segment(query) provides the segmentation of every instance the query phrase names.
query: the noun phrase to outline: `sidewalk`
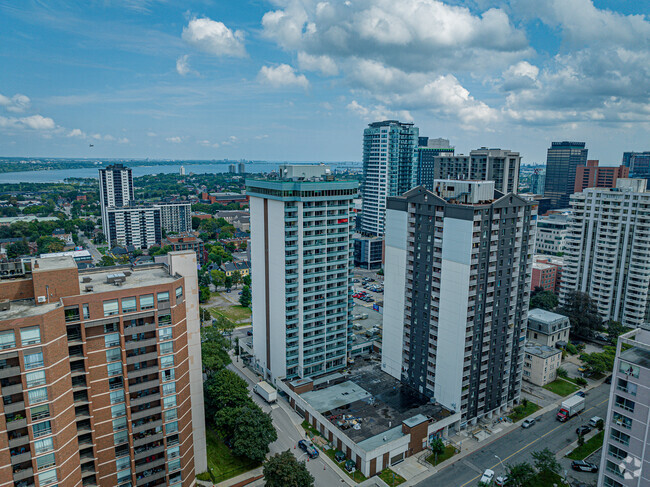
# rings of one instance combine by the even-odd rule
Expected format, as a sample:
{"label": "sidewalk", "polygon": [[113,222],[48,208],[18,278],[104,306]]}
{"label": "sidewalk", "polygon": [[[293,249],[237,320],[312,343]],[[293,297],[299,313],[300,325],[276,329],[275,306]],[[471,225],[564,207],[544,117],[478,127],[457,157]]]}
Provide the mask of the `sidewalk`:
{"label": "sidewalk", "polygon": [[[505,424],[502,430],[490,436],[489,440],[479,442],[467,436],[458,441],[459,435],[451,438],[456,442],[461,444],[461,452],[446,460],[435,467],[431,466],[428,471],[409,479],[402,485],[406,487],[415,485],[424,480],[434,475],[445,468],[471,455],[477,450],[482,449],[511,432],[520,427],[522,422],[527,418],[525,418],[515,423],[509,424]],[[556,410],[565,398],[563,397],[530,415],[529,417],[536,417],[548,412]],[[587,391],[601,385],[605,379],[600,380],[592,383],[583,390]],[[424,454],[430,454],[426,451]]]}

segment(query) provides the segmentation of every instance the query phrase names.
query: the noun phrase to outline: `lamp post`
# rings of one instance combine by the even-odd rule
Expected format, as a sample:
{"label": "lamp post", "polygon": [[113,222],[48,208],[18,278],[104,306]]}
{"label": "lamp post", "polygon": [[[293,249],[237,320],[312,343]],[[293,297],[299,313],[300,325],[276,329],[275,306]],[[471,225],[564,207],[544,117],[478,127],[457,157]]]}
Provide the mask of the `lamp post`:
{"label": "lamp post", "polygon": [[501,458],[497,455],[495,454],[494,456],[498,459],[502,468],[505,468],[503,464],[503,462]]}

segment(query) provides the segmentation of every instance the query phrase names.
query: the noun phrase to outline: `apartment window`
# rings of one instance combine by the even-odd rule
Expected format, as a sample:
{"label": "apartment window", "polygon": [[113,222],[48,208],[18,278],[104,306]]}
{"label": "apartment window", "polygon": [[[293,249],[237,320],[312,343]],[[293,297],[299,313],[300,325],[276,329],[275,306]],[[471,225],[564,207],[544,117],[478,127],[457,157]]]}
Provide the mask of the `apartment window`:
{"label": "apartment window", "polygon": [[136,303],[136,298],[134,297],[128,297],[126,298],[122,298],[122,312],[125,313],[135,312],[137,308]]}
{"label": "apartment window", "polygon": [[604,476],[604,487],[625,487],[619,482],[614,480],[607,476]]}
{"label": "apartment window", "polygon": [[105,335],[105,346],[106,348],[117,347],[120,345],[120,334],[118,333],[110,333],[112,334]]}
{"label": "apartment window", "polygon": [[175,421],[170,423],[165,424],[165,432],[166,434],[170,434],[178,432],[178,423],[179,422]]}
{"label": "apartment window", "polygon": [[621,361],[620,363],[620,367],[619,368],[620,372],[632,377],[637,378],[639,377],[639,373],[640,369],[638,365],[629,364],[629,363]]}
{"label": "apartment window", "polygon": [[23,328],[20,330],[21,338],[21,345],[24,346],[36,344],[42,343],[41,342],[40,328],[37,326],[33,327]]}
{"label": "apartment window", "polygon": [[113,323],[105,324],[104,327],[104,333],[111,333],[119,331],[119,323],[115,322],[117,323]]}
{"label": "apartment window", "polygon": [[[35,438],[51,434],[52,432],[51,426],[51,422],[49,420],[40,423],[36,423],[32,425],[33,434],[34,438]],[[35,409],[35,408],[31,410],[33,411]]]}
{"label": "apartment window", "polygon": [[158,319],[158,325],[160,326],[164,326],[171,325],[171,314],[169,313],[167,314],[159,314]]}
{"label": "apartment window", "polygon": [[121,376],[117,376],[119,377],[114,377],[109,379],[109,390],[123,389],[123,380]]}
{"label": "apartment window", "polygon": [[120,361],[121,359],[121,350],[118,348],[114,348],[106,350],[106,356],[107,362],[111,362]]}
{"label": "apartment window", "polygon": [[176,288],[175,292],[177,300],[182,299],[183,295],[183,287],[181,286],[177,288]]}
{"label": "apartment window", "polygon": [[174,395],[163,398],[163,408],[166,409],[176,407],[177,404],[176,399],[176,395]]}
{"label": "apartment window", "polygon": [[44,402],[48,400],[47,388],[44,387],[42,388],[35,389],[28,391],[28,399],[29,405],[32,405]]}
{"label": "apartment window", "polygon": [[66,307],[64,310],[65,321],[68,322],[79,321],[80,317],[79,312],[79,308],[78,306],[75,306],[71,307]]}
{"label": "apartment window", "polygon": [[613,457],[617,459],[621,460],[626,458],[628,454],[627,452],[613,445],[609,445],[608,454]]}
{"label": "apartment window", "polygon": [[42,486],[48,485],[58,481],[56,468],[48,471],[38,474],[39,485]]}
{"label": "apartment window", "polygon": [[630,436],[624,433],[612,428],[610,434],[610,438],[613,440],[626,446],[629,446]]}
{"label": "apartment window", "polygon": [[111,407],[111,412],[112,418],[116,418],[120,416],[124,416],[126,413],[125,405],[123,404],[119,404]]}
{"label": "apartment window", "polygon": [[153,309],[154,305],[154,301],[153,294],[148,294],[150,295],[144,295],[140,296],[140,306],[141,310],[152,309]]}
{"label": "apartment window", "polygon": [[42,371],[37,371],[28,373],[25,375],[26,379],[27,388],[35,387],[46,384],[45,370]]}
{"label": "apartment window", "polygon": [[637,394],[637,384],[630,382],[621,378],[618,378],[617,385],[617,389],[632,395],[636,396]]}
{"label": "apartment window", "polygon": [[181,472],[175,472],[177,473],[170,474],[169,478],[170,480],[170,487],[176,487],[180,486],[181,480],[182,482]]}
{"label": "apartment window", "polygon": [[124,457],[116,459],[116,470],[119,471],[130,467],[130,457]]}
{"label": "apartment window", "polygon": [[[180,458],[169,462],[168,463],[168,468],[170,472],[172,471],[179,470],[181,466],[180,462]],[[170,477],[170,481],[171,483],[171,479]]]}
{"label": "apartment window", "polygon": [[104,317],[105,316],[111,316],[119,314],[118,303],[119,302],[115,299],[116,300],[108,300],[103,302]]}
{"label": "apartment window", "polygon": [[173,353],[173,342],[168,342],[162,343],[159,345],[160,353],[161,355],[165,355],[168,354]]}
{"label": "apartment window", "polygon": [[157,299],[158,303],[167,302],[169,301],[169,292],[160,292],[158,293],[157,294]]}
{"label": "apartment window", "polygon": [[50,417],[49,409],[49,405],[45,404],[47,405],[38,406],[30,408],[31,421],[36,421]]}
{"label": "apartment window", "polygon": [[615,404],[619,407],[628,411],[633,412],[635,407],[635,402],[617,395],[616,394]]}
{"label": "apartment window", "polygon": [[119,431],[127,428],[127,424],[126,417],[122,417],[112,421],[114,431]]}
{"label": "apartment window", "polygon": [[128,442],[128,431],[119,431],[121,432],[114,433],[114,445],[117,446]]}
{"label": "apartment window", "polygon": [[164,328],[159,330],[159,340],[162,341],[168,340],[172,339],[172,328]]}
{"label": "apartment window", "polygon": [[109,377],[122,374],[122,363],[120,362],[114,362],[116,363],[111,363],[107,364],[107,372]]}
{"label": "apartment window", "polygon": [[176,393],[175,382],[171,382],[169,383],[163,384],[162,389],[162,391],[163,395],[167,395]]}
{"label": "apartment window", "polygon": [[118,390],[110,392],[110,400],[111,404],[115,404],[117,403],[124,402],[125,398],[124,397],[124,390]]}
{"label": "apartment window", "polygon": [[168,459],[172,459],[178,457],[180,454],[180,447],[176,446],[177,447],[169,448],[167,451],[167,457]]}
{"label": "apartment window", "polygon": [[162,368],[166,368],[173,367],[174,365],[174,357],[173,355],[170,355],[166,356],[160,357],[160,367]]}
{"label": "apartment window", "polygon": [[625,469],[620,469],[618,464],[610,461],[608,460],[606,463],[606,470],[611,473],[619,477],[624,478],[624,475]]}
{"label": "apartment window", "polygon": [[124,470],[117,473],[117,479],[118,483],[126,482],[127,481],[131,480],[131,468]]}
{"label": "apartment window", "polygon": [[0,332],[0,349],[6,349],[15,347],[15,335],[13,329],[8,331]]}
{"label": "apartment window", "polygon": [[53,444],[53,438],[51,437],[34,441],[34,450],[37,455],[54,449]]}
{"label": "apartment window", "polygon": [[55,466],[55,457],[54,453],[49,453],[36,459],[37,465],[37,470],[42,470],[50,467]]}
{"label": "apartment window", "polygon": [[24,353],[24,369],[28,370],[44,366],[43,356],[42,352],[39,348],[37,351],[32,351]]}
{"label": "apartment window", "polygon": [[86,304],[82,304],[83,318],[84,320],[88,320],[90,318],[89,305],[90,304],[84,303]]}
{"label": "apartment window", "polygon": [[177,413],[177,409],[170,409],[164,412],[164,419],[165,421],[169,421],[174,420],[178,418]]}
{"label": "apartment window", "polygon": [[161,374],[162,382],[167,382],[175,379],[175,369],[169,369],[161,371]]}

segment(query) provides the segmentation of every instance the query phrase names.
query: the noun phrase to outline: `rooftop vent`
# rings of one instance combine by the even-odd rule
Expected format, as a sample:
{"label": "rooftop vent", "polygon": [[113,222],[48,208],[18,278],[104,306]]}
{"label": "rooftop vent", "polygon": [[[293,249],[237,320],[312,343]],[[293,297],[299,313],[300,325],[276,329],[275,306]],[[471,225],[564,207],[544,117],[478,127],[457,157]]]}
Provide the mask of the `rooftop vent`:
{"label": "rooftop vent", "polygon": [[116,285],[117,286],[121,285],[126,279],[126,275],[124,273],[120,272],[121,273],[108,274],[107,277],[107,283]]}
{"label": "rooftop vent", "polygon": [[85,283],[91,282],[91,277],[86,277],[88,276],[84,277],[83,276],[82,282]]}
{"label": "rooftop vent", "polygon": [[3,300],[1,301],[0,302],[0,311],[8,311],[10,308],[10,301],[8,300]]}
{"label": "rooftop vent", "polygon": [[87,285],[86,287],[85,285],[85,292],[93,292],[94,288],[95,287],[91,285]]}

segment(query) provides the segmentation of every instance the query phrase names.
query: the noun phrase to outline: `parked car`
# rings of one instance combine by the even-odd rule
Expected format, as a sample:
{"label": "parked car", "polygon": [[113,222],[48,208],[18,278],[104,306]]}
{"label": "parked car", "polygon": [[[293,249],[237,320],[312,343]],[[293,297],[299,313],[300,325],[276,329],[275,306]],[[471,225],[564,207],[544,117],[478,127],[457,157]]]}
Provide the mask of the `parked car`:
{"label": "parked car", "polygon": [[495,486],[497,486],[502,487],[507,485],[508,481],[508,477],[505,475],[501,476],[498,476],[495,480]]}
{"label": "parked car", "polygon": [[254,333],[250,330],[247,331],[247,336],[252,336],[253,334]]}
{"label": "parked car", "polygon": [[607,384],[611,384],[612,382],[612,375],[610,375],[605,379],[605,383]]}
{"label": "parked car", "polygon": [[230,293],[231,291],[230,287],[229,289],[228,287],[226,290],[226,293]]}
{"label": "parked car", "polygon": [[335,452],[334,459],[339,463],[345,460],[346,458],[346,454],[341,451],[340,450]]}
{"label": "parked car", "polygon": [[583,426],[579,426],[576,430],[576,434],[577,432],[578,436],[582,436],[590,432],[592,428],[591,427],[586,425],[581,425]]}
{"label": "parked car", "polygon": [[486,469],[483,474],[480,480],[481,483],[488,484],[488,485],[493,481],[495,473],[494,471],[490,469]]}
{"label": "parked car", "polygon": [[602,421],[602,418],[595,416],[590,419],[588,424],[592,427],[597,427],[599,421]]}
{"label": "parked car", "polygon": [[356,467],[356,463],[352,460],[347,460],[344,465],[344,467],[348,472],[352,472],[354,471]]}
{"label": "parked car", "polygon": [[524,428],[525,429],[531,427],[534,423],[535,425],[536,419],[534,418],[528,418],[530,419],[525,419],[522,424],[522,428]]}
{"label": "parked car", "polygon": [[581,460],[574,460],[571,464],[572,469],[577,471],[590,472],[594,473],[598,471],[598,466],[592,463]]}
{"label": "parked car", "polygon": [[315,458],[319,456],[318,450],[308,441],[306,440],[301,440],[298,442],[298,446],[311,458]]}
{"label": "parked car", "polygon": [[586,397],[586,395],[584,391],[577,391],[575,395],[585,398],[583,397]]}

